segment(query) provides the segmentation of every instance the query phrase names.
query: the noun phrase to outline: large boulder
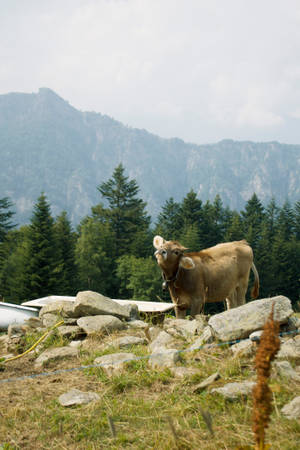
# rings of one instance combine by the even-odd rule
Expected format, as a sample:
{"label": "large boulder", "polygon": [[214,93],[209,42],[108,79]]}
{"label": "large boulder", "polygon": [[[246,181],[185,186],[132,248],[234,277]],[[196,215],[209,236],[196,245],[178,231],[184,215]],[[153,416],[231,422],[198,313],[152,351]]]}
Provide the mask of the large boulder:
{"label": "large boulder", "polygon": [[66,317],[75,317],[73,309],[74,309],[74,303],[69,301],[63,300],[59,300],[61,301],[55,301],[45,305],[42,307],[39,313],[39,317],[42,319],[45,314],[52,314],[57,316]]}
{"label": "large boulder", "polygon": [[117,317],[121,319],[129,320],[131,317],[131,308],[119,304],[115,301],[96,292],[90,291],[82,291],[77,294],[74,306],[74,315],[77,317],[89,316],[104,315],[108,315]]}
{"label": "large boulder", "polygon": [[212,329],[214,336],[218,339],[224,342],[233,340],[246,338],[254,331],[262,329],[270,314],[274,304],[274,319],[280,322],[280,324],[287,322],[289,317],[293,314],[290,300],[286,297],[282,296],[277,296],[275,297],[253,301],[239,307],[231,309],[219,314],[212,316],[209,320],[209,325]]}
{"label": "large boulder", "polygon": [[93,316],[82,317],[77,320],[78,326],[85,331],[87,335],[98,333],[103,334],[109,334],[115,331],[122,330],[126,328],[126,324],[116,317],[109,315],[97,315]]}
{"label": "large boulder", "polygon": [[176,337],[182,337],[186,339],[192,338],[196,333],[198,330],[199,324],[197,320],[193,320],[191,321],[184,319],[175,319],[169,318],[164,320],[164,322],[163,327],[166,332]]}

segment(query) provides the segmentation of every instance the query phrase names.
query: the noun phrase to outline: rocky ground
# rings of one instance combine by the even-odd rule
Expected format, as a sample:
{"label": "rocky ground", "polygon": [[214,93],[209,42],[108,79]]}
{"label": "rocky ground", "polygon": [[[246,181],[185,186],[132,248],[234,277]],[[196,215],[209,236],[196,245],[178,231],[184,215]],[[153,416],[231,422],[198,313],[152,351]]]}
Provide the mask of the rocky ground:
{"label": "rocky ground", "polygon": [[[0,402],[7,407],[1,409],[0,443],[8,448],[46,448],[48,439],[53,439],[53,448],[200,448],[230,448],[253,444],[251,425],[252,389],[257,380],[253,362],[263,327],[274,305],[274,318],[281,323],[281,346],[273,366],[270,382],[274,403],[269,435],[272,448],[297,448],[299,442],[300,394],[300,319],[294,314],[289,299],[282,296],[254,301],[235,309],[209,317],[201,315],[192,320],[166,317],[162,324],[156,325],[139,319],[136,306],[124,307],[99,294],[88,291],[79,293],[74,304],[63,302],[48,305],[41,309],[39,319],[30,319],[25,325],[9,327],[8,334],[0,335],[0,353],[7,361],[0,363]],[[62,321],[36,348],[20,358],[12,358],[30,348],[46,332]],[[284,435],[279,439],[274,437],[280,429],[289,429],[289,440]],[[135,433],[122,425],[124,421],[137,423]],[[97,422],[94,416],[95,410],[102,419]],[[70,427],[75,418],[80,427]]]}

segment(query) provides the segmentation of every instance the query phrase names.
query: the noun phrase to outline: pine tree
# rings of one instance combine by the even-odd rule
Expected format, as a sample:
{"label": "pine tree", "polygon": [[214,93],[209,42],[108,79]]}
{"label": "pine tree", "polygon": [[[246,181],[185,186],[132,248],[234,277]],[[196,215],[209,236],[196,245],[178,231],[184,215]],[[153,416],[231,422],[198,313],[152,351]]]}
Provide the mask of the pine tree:
{"label": "pine tree", "polygon": [[295,203],[294,209],[295,227],[295,234],[296,240],[300,242],[300,201],[299,201]]}
{"label": "pine tree", "polygon": [[60,295],[76,295],[77,279],[77,273],[75,263],[75,244],[76,238],[75,234],[72,230],[72,227],[65,211],[58,216],[54,225],[55,238],[57,250],[55,274],[56,280],[56,288]]}
{"label": "pine tree", "polygon": [[181,208],[180,204],[174,201],[173,197],[172,197],[166,201],[162,208],[162,210],[158,216],[155,230],[155,234],[158,234],[162,236],[167,240],[178,240],[183,226],[183,220],[181,212]]}
{"label": "pine tree", "polygon": [[239,214],[235,211],[232,214],[232,216],[227,229],[225,232],[225,241],[228,242],[233,241],[240,240],[245,238],[242,225],[242,220]]}
{"label": "pine tree", "polygon": [[261,232],[262,223],[265,215],[263,207],[255,192],[252,197],[248,201],[245,206],[245,211],[240,212],[242,216],[244,236],[255,252],[258,245],[259,240]]}
{"label": "pine tree", "polygon": [[4,241],[5,237],[9,230],[15,227],[11,219],[15,213],[10,209],[13,205],[11,201],[10,201],[8,197],[5,197],[0,199],[0,244]]}
{"label": "pine tree", "polygon": [[51,215],[50,206],[44,193],[42,193],[34,207],[34,211],[32,216],[29,234],[28,277],[28,289],[31,298],[36,298],[55,294],[56,288],[55,270],[56,264],[56,253],[54,231],[54,221]]}
{"label": "pine tree", "polygon": [[[116,241],[116,257],[133,252],[132,247],[133,242],[137,234],[149,230],[150,218],[145,211],[146,203],[137,197],[139,188],[135,180],[130,180],[124,175],[125,170],[121,163],[114,171],[112,178],[98,186],[98,189],[108,204],[109,208],[103,208],[104,215],[114,233]],[[135,246],[134,251],[138,251]]]}

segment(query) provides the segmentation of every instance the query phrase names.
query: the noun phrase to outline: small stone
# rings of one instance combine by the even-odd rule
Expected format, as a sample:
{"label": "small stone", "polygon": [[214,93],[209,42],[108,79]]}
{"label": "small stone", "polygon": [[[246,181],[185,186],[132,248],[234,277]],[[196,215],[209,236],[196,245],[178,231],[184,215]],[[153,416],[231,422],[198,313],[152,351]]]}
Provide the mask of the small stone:
{"label": "small stone", "polygon": [[47,328],[48,328],[53,326],[61,320],[61,319],[58,315],[51,313],[46,313],[41,316],[42,321],[42,325]]}
{"label": "small stone", "polygon": [[111,375],[116,374],[124,369],[127,362],[137,359],[137,357],[132,353],[115,353],[107,355],[106,355],[99,357],[98,357],[94,360],[94,364],[100,365],[103,370],[109,375]]}
{"label": "small stone", "polygon": [[35,368],[40,368],[50,362],[54,361],[78,356],[78,349],[67,346],[64,346],[66,347],[59,347],[45,350],[44,352],[39,355],[34,364]]}
{"label": "small stone", "polygon": [[211,393],[218,393],[222,395],[226,398],[231,400],[235,400],[242,396],[247,396],[252,393],[252,390],[255,384],[255,382],[247,381],[243,381],[245,382],[239,382],[229,383],[219,388],[215,388],[211,390]]}
{"label": "small stone", "polygon": [[166,332],[165,331],[161,331],[157,336],[149,345],[149,350],[153,353],[158,353],[167,348],[170,348],[174,343],[174,338]]}
{"label": "small stone", "polygon": [[275,361],[274,363],[274,367],[276,370],[280,375],[299,382],[300,380],[300,375],[292,368],[291,364],[287,361]]}
{"label": "small stone", "polygon": [[263,332],[263,330],[259,330],[254,332],[249,335],[249,339],[254,342],[259,343],[260,341],[261,336]]}
{"label": "small stone", "polygon": [[85,404],[87,404],[91,402],[99,400],[100,398],[98,394],[91,392],[83,392],[77,389],[71,389],[71,390],[61,395],[60,396],[58,400],[61,405],[66,407],[71,406]]}
{"label": "small stone", "polygon": [[289,339],[282,344],[281,345],[280,349],[276,357],[279,359],[287,359],[300,360],[300,336],[296,336],[296,337]]}
{"label": "small stone", "polygon": [[107,334],[118,330],[122,330],[126,328],[126,324],[116,317],[109,315],[98,315],[94,316],[81,317],[77,321],[78,326],[84,330],[88,335],[96,333]]}
{"label": "small stone", "polygon": [[153,369],[161,369],[173,367],[177,362],[181,360],[179,351],[175,349],[165,349],[160,353],[153,353],[149,358],[148,363],[151,367]]}
{"label": "small stone", "polygon": [[234,356],[238,357],[245,356],[247,357],[252,356],[255,350],[255,344],[253,344],[252,340],[248,339],[242,341],[232,345],[230,348],[234,355]]}
{"label": "small stone", "polygon": [[145,322],[141,320],[132,320],[128,322],[127,323],[128,327],[134,329],[145,329],[149,327],[149,325]]}
{"label": "small stone", "polygon": [[184,367],[178,366],[176,367],[170,367],[170,370],[173,376],[177,378],[184,378],[191,377],[191,376],[199,374],[199,369],[198,369],[191,367]]}
{"label": "small stone", "polygon": [[220,376],[219,372],[216,372],[198,384],[193,388],[193,392],[196,393],[200,393],[205,389],[212,384],[217,380],[221,377]]}
{"label": "small stone", "polygon": [[201,348],[204,344],[208,344],[213,342],[214,340],[214,338],[210,326],[206,326],[203,330],[202,334],[199,336],[189,348],[188,350],[196,350]]}
{"label": "small stone", "polygon": [[62,337],[75,339],[86,334],[79,326],[75,325],[63,325],[57,328],[58,332]]}
{"label": "small stone", "polygon": [[186,339],[193,337],[196,333],[199,326],[197,320],[191,320],[191,321],[184,319],[173,319],[169,318],[164,321],[163,327],[166,332],[176,337],[183,337]]}
{"label": "small stone", "polygon": [[134,345],[143,345],[147,344],[147,340],[143,338],[134,336],[125,336],[113,340],[112,345],[116,346],[114,347],[125,348],[130,347]]}
{"label": "small stone", "polygon": [[30,327],[35,329],[41,327],[43,327],[43,322],[37,317],[30,317],[24,321],[24,324]]}

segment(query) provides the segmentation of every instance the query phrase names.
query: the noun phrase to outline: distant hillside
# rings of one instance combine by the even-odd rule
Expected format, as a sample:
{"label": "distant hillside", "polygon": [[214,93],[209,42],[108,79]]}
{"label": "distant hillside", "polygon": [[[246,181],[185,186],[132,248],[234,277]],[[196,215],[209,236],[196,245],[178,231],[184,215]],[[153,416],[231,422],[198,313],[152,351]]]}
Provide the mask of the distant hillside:
{"label": "distant hillside", "polygon": [[148,203],[148,210],[152,217],[156,216],[166,199],[172,196],[180,201],[192,187],[202,200],[213,199],[218,192],[226,206],[241,210],[254,191],[265,204],[273,195],[280,204],[288,198],[292,202],[300,199],[300,145],[286,145],[275,142],[266,143],[238,142],[227,140],[212,145],[198,145],[186,143],[179,139],[163,139],[146,131],[127,127],[107,116],[99,113],[78,111],[48,88],[41,88],[37,94],[12,93],[0,96],[0,153],[1,161],[0,198],[9,196],[16,205],[18,224],[29,221],[33,206],[42,190],[46,193],[54,215],[66,209],[75,224],[90,211],[90,207],[102,201],[96,186],[108,179],[117,165],[122,162],[130,178],[136,179],[140,189],[140,196]]}

